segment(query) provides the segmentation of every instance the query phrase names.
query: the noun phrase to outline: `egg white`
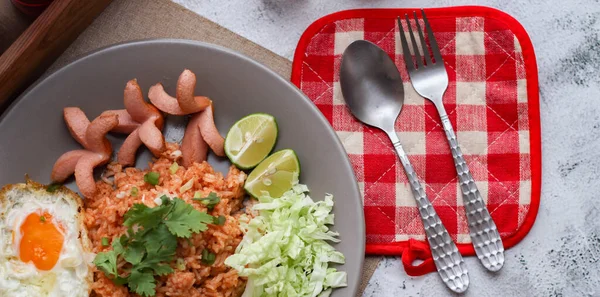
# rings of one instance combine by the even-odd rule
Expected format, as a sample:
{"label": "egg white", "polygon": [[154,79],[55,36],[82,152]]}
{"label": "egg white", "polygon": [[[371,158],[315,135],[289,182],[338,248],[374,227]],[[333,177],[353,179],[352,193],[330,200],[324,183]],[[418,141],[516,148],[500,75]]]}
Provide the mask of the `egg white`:
{"label": "egg white", "polygon": [[[91,279],[91,262],[94,256],[89,250],[89,241],[86,230],[82,223],[81,204],[79,196],[67,190],[62,190],[52,193],[48,192],[42,187],[31,182],[25,184],[17,184],[4,187],[0,193],[0,296],[28,297],[33,296],[61,297],[65,296],[82,297],[89,295]],[[62,225],[61,231],[64,238],[63,246],[56,265],[49,271],[38,270],[32,262],[25,263],[20,260],[19,253],[19,246],[22,236],[20,227],[29,214],[46,212],[52,215],[53,223]]]}

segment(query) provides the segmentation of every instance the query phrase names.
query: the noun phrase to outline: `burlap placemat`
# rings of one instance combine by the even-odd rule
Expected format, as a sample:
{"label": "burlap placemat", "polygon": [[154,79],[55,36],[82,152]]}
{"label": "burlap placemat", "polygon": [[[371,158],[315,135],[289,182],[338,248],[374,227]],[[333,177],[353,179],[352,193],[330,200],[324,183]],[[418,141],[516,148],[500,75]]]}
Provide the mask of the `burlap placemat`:
{"label": "burlap placemat", "polygon": [[[265,65],[283,77],[289,80],[292,62],[230,31],[219,25],[200,16],[195,13],[167,0],[115,0],[78,38],[50,68],[46,73],[50,73],[64,65],[89,52],[112,44],[139,39],[160,38],[177,38],[203,41],[223,46],[240,52]],[[366,256],[362,280],[358,296],[361,296],[366,285],[382,257],[372,256]]]}

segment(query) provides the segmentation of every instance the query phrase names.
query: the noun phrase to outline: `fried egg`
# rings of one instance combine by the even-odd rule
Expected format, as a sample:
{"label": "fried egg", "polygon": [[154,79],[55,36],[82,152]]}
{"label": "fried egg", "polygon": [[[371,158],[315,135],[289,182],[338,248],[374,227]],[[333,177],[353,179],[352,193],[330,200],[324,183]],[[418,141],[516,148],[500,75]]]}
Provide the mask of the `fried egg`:
{"label": "fried egg", "polygon": [[94,255],[90,251],[90,242],[83,222],[82,203],[78,195],[66,189],[62,189],[52,192],[47,191],[45,187],[31,181],[24,183],[8,185],[0,190],[0,296],[23,297],[41,296],[54,297],[70,296],[75,297],[89,296],[92,279],[92,262]]}

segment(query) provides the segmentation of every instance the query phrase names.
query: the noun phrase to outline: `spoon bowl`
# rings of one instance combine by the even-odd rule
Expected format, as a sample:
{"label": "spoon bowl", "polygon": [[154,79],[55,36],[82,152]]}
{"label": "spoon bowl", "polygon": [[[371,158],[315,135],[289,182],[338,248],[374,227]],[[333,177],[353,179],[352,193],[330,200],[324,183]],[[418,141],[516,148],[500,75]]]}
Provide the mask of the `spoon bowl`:
{"label": "spoon bowl", "polygon": [[381,129],[387,132],[393,131],[393,126],[402,109],[404,98],[404,91],[401,77],[397,68],[386,52],[371,42],[359,40],[349,45],[343,54],[340,72],[340,83],[343,96],[354,116],[364,123]]}

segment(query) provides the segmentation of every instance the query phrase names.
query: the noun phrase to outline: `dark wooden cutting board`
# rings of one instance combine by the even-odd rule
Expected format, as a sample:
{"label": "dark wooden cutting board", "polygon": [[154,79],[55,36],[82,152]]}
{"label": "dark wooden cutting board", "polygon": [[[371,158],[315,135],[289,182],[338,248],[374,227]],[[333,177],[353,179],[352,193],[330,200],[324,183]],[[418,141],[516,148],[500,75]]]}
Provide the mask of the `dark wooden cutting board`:
{"label": "dark wooden cutting board", "polygon": [[75,39],[104,9],[113,0],[56,0],[38,17],[34,20],[22,14],[7,0],[2,0],[0,6],[1,10],[0,27],[1,31],[0,48],[3,52],[0,58],[0,110],[4,109],[16,96],[50,66],[55,60]]}

